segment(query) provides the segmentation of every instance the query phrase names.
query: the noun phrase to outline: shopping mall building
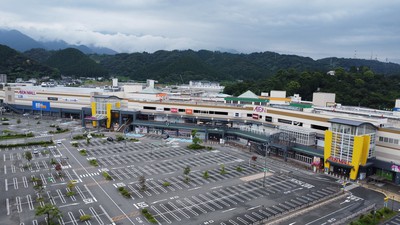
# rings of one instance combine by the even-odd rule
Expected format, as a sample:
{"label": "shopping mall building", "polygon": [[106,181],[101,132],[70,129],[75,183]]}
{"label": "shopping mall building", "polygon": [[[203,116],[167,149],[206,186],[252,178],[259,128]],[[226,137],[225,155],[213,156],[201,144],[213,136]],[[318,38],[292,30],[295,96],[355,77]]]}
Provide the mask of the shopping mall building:
{"label": "shopping mall building", "polygon": [[[201,89],[189,88],[178,93],[160,91],[155,88],[153,82],[146,86],[131,84],[122,85],[117,89],[108,90],[96,88],[50,87],[28,86],[7,86],[0,90],[0,98],[4,107],[15,112],[32,116],[38,115],[80,119],[83,127],[94,127],[122,132],[151,133],[189,137],[192,129],[196,129],[199,136],[206,142],[210,141],[225,144],[229,143],[244,146],[250,150],[262,154],[273,155],[301,163],[311,168],[354,180],[361,179],[387,180],[400,185],[400,116],[396,114],[398,108],[391,111],[376,110],[357,107],[346,107],[335,103],[335,95],[331,93],[314,93],[313,102],[303,102],[298,96],[287,98],[285,91],[276,91],[258,96],[249,91],[237,97],[223,96],[217,94],[205,96]],[[396,100],[396,108],[400,106],[400,101]]]}

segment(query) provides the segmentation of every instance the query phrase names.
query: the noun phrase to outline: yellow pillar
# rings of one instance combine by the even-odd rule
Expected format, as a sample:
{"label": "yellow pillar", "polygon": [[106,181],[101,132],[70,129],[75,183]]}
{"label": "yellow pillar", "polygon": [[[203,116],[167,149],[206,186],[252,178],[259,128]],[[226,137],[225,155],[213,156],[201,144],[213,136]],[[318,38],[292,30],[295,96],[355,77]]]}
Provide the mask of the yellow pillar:
{"label": "yellow pillar", "polygon": [[106,128],[110,128],[111,124],[111,114],[112,104],[110,103],[106,103],[106,115],[107,117]]}
{"label": "yellow pillar", "polygon": [[351,165],[353,166],[350,173],[350,179],[355,180],[356,180],[360,165],[365,165],[365,164],[367,160],[369,145],[369,136],[355,136],[354,139],[353,148],[352,161]]}
{"label": "yellow pillar", "polygon": [[116,108],[120,108],[121,106],[121,102],[116,102],[115,104]]}
{"label": "yellow pillar", "polygon": [[[91,104],[91,108],[92,116],[96,116],[96,102],[92,102]],[[95,121],[92,122],[93,127],[96,127],[97,126],[97,122]]]}
{"label": "yellow pillar", "polygon": [[325,171],[327,167],[328,169],[329,171],[330,164],[327,160],[331,155],[332,137],[332,131],[326,130],[325,133],[324,150],[324,165]]}

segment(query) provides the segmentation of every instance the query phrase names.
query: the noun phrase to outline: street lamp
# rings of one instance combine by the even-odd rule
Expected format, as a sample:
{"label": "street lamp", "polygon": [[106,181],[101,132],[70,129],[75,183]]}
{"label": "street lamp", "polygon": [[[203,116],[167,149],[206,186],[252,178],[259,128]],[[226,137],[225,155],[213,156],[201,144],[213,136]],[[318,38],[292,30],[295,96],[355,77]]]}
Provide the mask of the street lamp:
{"label": "street lamp", "polygon": [[265,182],[266,178],[267,166],[266,168],[267,162],[267,153],[269,145],[269,144],[267,141],[266,143],[262,145],[265,147],[264,160],[264,169],[263,167],[264,174],[263,183],[263,187],[265,187]]}

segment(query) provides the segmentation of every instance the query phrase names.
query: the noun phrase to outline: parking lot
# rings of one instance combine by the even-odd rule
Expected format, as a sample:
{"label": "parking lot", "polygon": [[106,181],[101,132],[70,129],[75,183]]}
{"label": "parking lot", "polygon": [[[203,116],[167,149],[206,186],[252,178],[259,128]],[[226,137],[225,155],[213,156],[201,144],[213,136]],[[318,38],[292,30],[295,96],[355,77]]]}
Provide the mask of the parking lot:
{"label": "parking lot", "polygon": [[[168,141],[156,136],[140,138],[138,142],[124,141],[107,141],[107,138],[94,138],[89,141],[79,139],[77,148],[71,144],[72,132],[55,136],[56,144],[44,147],[37,146],[6,148],[1,150],[0,158],[3,165],[0,172],[4,185],[0,190],[7,194],[1,197],[4,206],[0,210],[3,214],[0,220],[2,224],[43,224],[46,220],[45,216],[35,216],[35,210],[46,203],[59,207],[63,216],[57,221],[61,224],[80,224],[81,215],[90,215],[91,219],[84,223],[89,224],[150,224],[140,211],[146,208],[159,224],[254,224],[273,220],[295,210],[301,209],[327,199],[340,192],[340,184],[330,183],[308,171],[302,171],[287,163],[270,158],[259,157],[257,161],[250,160],[252,155],[229,147],[215,145],[211,150],[190,150],[186,148],[188,142]],[[129,198],[123,197],[117,190],[123,186],[130,194]],[[45,188],[40,191],[34,189],[39,179]],[[26,151],[34,152],[29,163],[24,156]],[[61,172],[55,170],[55,164],[60,164],[62,168]],[[88,160],[95,160],[98,166],[91,166]],[[71,180],[75,184],[72,189],[67,186]],[[111,180],[105,180],[104,171],[110,176]],[[190,172],[184,175],[184,168],[189,168]],[[86,155],[79,154],[82,149],[86,150]],[[79,134],[78,128],[74,133]],[[143,176],[144,182],[140,180]]]}

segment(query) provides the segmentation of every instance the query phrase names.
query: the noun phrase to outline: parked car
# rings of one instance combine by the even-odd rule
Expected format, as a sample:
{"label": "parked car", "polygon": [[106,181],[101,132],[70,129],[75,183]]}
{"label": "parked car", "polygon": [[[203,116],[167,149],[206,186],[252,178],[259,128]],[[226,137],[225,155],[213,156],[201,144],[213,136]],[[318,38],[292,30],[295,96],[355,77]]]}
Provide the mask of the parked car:
{"label": "parked car", "polygon": [[33,152],[33,154],[39,154],[39,151],[36,149],[34,149]]}
{"label": "parked car", "polygon": [[112,142],[113,141],[115,140],[111,137],[108,137],[107,140],[108,141]]}

